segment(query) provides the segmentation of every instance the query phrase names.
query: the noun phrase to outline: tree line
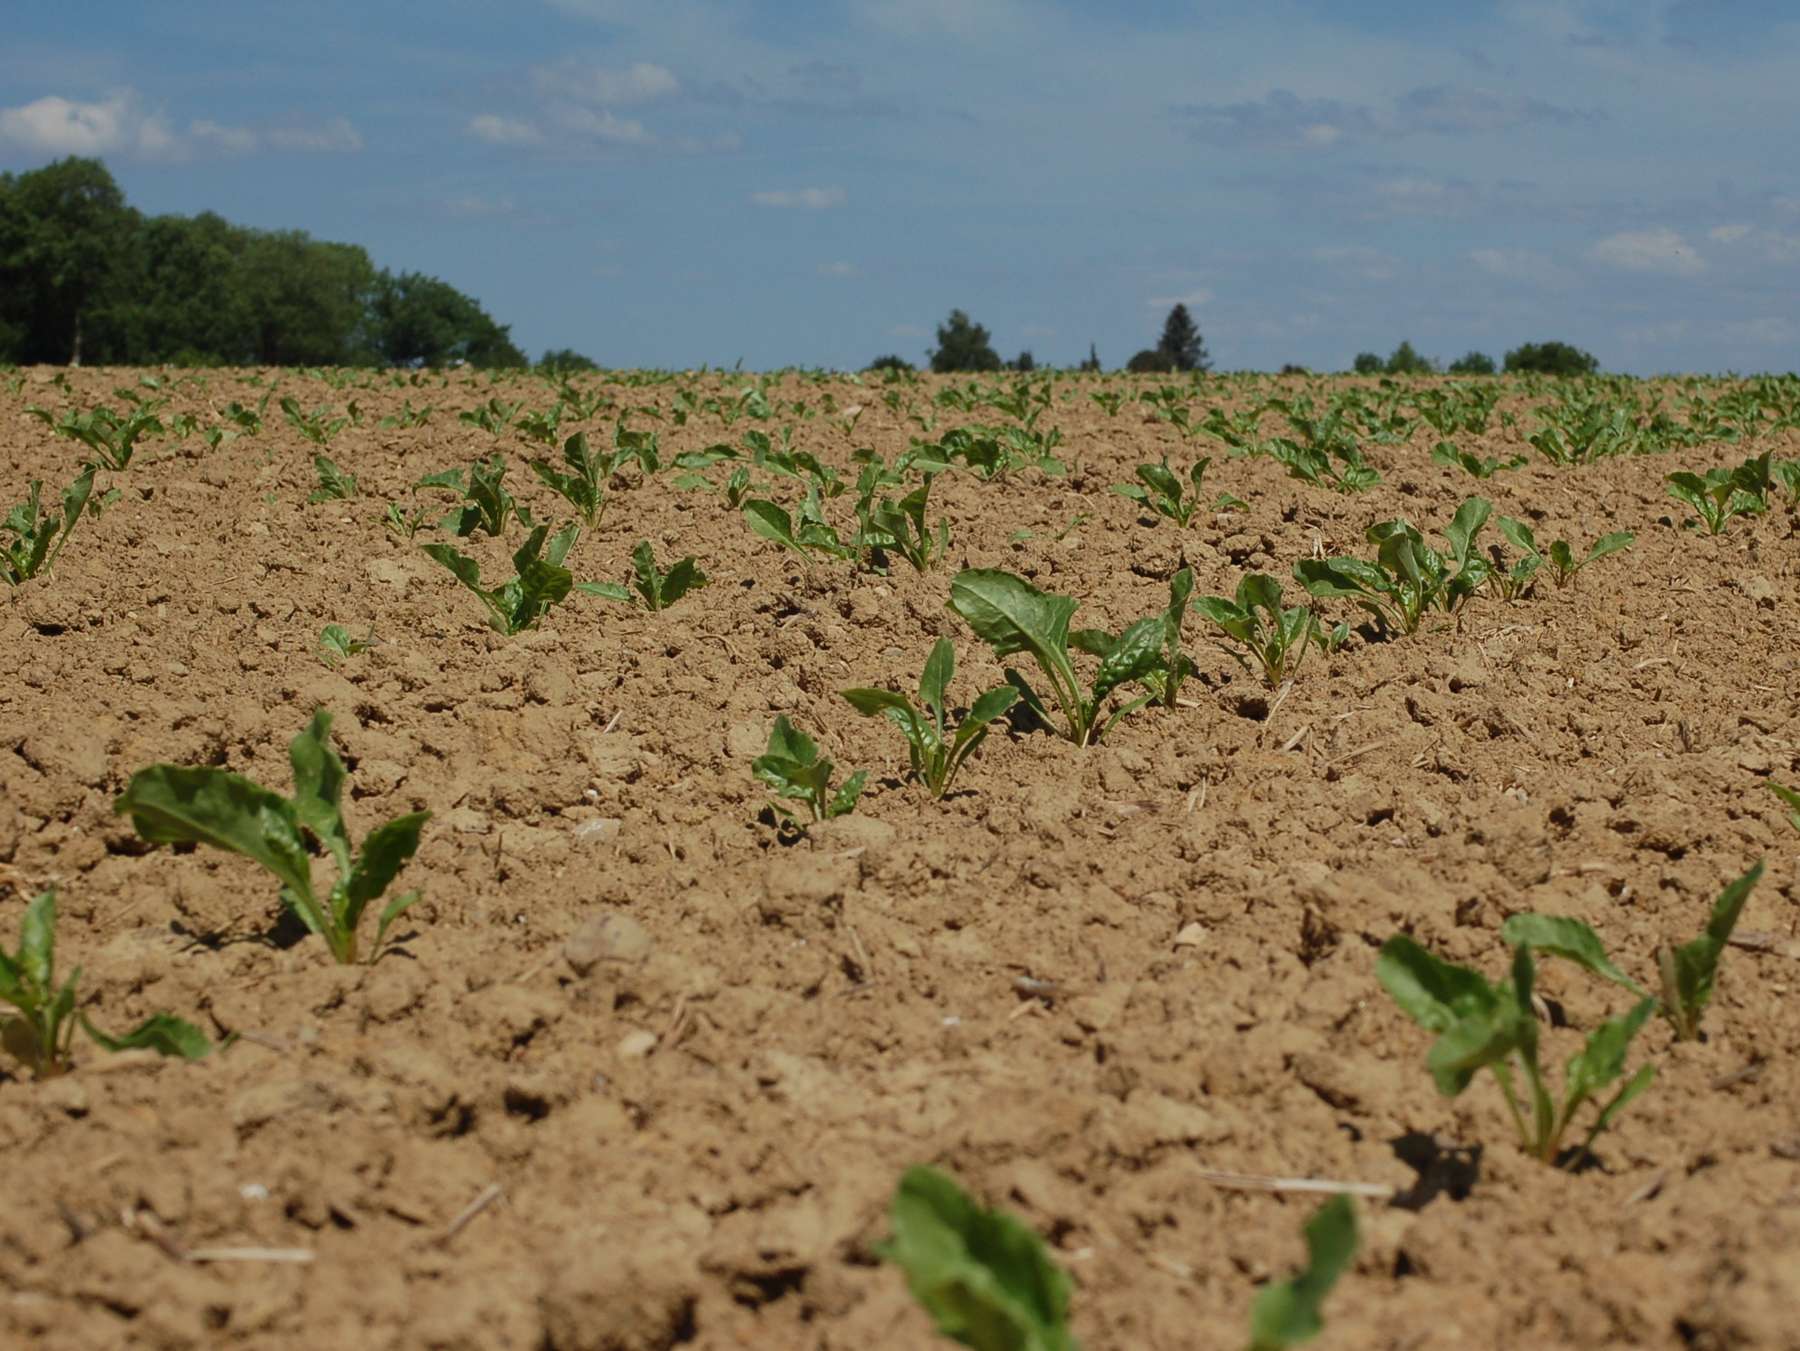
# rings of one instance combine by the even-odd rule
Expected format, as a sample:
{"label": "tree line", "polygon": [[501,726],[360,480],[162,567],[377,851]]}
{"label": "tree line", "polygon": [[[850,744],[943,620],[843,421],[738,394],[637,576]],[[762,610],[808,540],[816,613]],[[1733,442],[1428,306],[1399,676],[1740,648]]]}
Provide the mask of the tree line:
{"label": "tree line", "polygon": [[0,361],[15,363],[274,365],[448,364],[460,360],[476,366],[522,366],[530,364],[508,333],[473,299],[431,275],[377,268],[361,246],[317,240],[300,230],[270,231],[234,225],[215,214],[147,216],[130,206],[103,162],[72,156],[31,172],[0,174]]}
{"label": "tree line", "polygon": [[[1404,341],[1385,359],[1369,351],[1356,355],[1351,368],[1356,374],[1416,374],[1491,375],[1502,369],[1507,372],[1539,372],[1557,375],[1588,375],[1599,370],[1596,357],[1562,341],[1527,343],[1506,353],[1502,368],[1491,357],[1475,350],[1445,366],[1416,352],[1409,341]],[[937,345],[928,355],[932,372],[1030,371],[1037,367],[1031,351],[1023,351],[1014,362],[1004,362],[993,347],[989,331],[956,308],[936,330]],[[1185,304],[1178,303],[1168,313],[1157,345],[1134,353],[1124,368],[1134,373],[1206,372],[1213,366],[1202,336]],[[870,369],[913,369],[912,364],[896,354],[885,354],[870,362]],[[1079,368],[1085,372],[1103,369],[1093,343]],[[1304,367],[1285,366],[1282,374],[1304,373]]]}

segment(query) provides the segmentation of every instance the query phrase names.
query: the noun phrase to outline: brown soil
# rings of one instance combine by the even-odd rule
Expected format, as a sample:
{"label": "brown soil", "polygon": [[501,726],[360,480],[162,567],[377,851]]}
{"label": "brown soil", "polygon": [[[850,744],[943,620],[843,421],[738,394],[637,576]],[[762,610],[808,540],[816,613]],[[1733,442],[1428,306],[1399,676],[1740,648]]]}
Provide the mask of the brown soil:
{"label": "brown soil", "polygon": [[[1398,513],[1435,528],[1474,490],[1551,538],[1635,529],[1635,548],[1513,606],[1488,599],[1390,643],[1358,637],[1270,701],[1191,618],[1189,706],[1134,715],[1085,752],[1043,733],[994,735],[941,805],[908,782],[898,734],[835,697],[847,685],[911,686],[936,635],[957,639],[964,699],[998,680],[1000,666],[944,606],[950,570],[882,577],[799,560],[752,536],[718,497],[657,481],[627,488],[571,558],[579,578],[623,579],[634,542],[700,557],[713,585],[656,616],[580,595],[516,640],[483,629],[477,601],[375,516],[420,476],[504,448],[514,491],[547,518],[568,514],[523,468],[523,445],[456,420],[495,391],[466,374],[449,386],[356,391],[365,419],[330,448],[365,496],[311,505],[311,448],[270,408],[265,432],[207,453],[197,438],[146,442],[102,520],[83,522],[57,571],[0,602],[0,936],[10,945],[28,897],[58,887],[61,955],[103,1027],[167,1009],[239,1040],[198,1065],[80,1046],[72,1075],[0,1081],[0,1134],[9,1173],[0,1221],[0,1344],[52,1347],[895,1348],[938,1345],[898,1274],[871,1255],[903,1166],[931,1161],[1043,1232],[1076,1276],[1075,1326],[1089,1348],[1238,1346],[1257,1284],[1293,1269],[1316,1197],[1221,1187],[1213,1171],[1390,1185],[1394,1202],[1363,1202],[1364,1249],[1328,1303],[1325,1345],[1349,1347],[1800,1347],[1799,839],[1761,779],[1800,780],[1800,615],[1795,518],[1778,510],[1713,540],[1681,528],[1661,475],[1742,458],[1732,445],[1561,471],[1539,461],[1483,484],[1427,459],[1435,434],[1367,452],[1387,481],[1352,499],[1295,483],[1272,461],[1216,457],[1209,484],[1250,504],[1180,531],[1105,490],[1141,460],[1195,453],[1130,406],[1110,419],[1077,392],[1054,407],[1071,476],[939,480],[956,566],[1003,566],[1084,601],[1077,623],[1117,625],[1160,608],[1182,558],[1207,595],[1315,552],[1360,552],[1363,528]],[[1526,909],[1584,917],[1639,976],[1660,944],[1693,936],[1722,885],[1762,856],[1770,867],[1740,926],[1764,945],[1730,951],[1702,1044],[1676,1045],[1658,1021],[1634,1048],[1662,1072],[1577,1173],[1526,1158],[1490,1079],[1446,1101],[1423,1071],[1428,1042],[1374,982],[1375,948],[1397,930],[1498,975],[1503,919]],[[415,808],[435,813],[402,885],[425,890],[394,953],[371,968],[334,969],[318,939],[291,942],[266,875],[218,851],[146,851],[111,804],[133,771],[155,761],[225,765],[287,791],[286,744],[317,706],[334,712],[354,834]],[[748,766],[781,711],[872,782],[860,810],[796,840],[773,829]],[[21,410],[93,405],[136,373],[31,371],[0,411],[6,507],[39,475],[59,489],[82,456]],[[787,378],[779,397],[868,403],[853,442],[826,417],[796,421],[796,442],[844,465],[853,443],[896,455],[914,431],[870,390]],[[1622,998],[1550,962],[1554,1064]],[[742,434],[702,415],[682,427],[637,416],[671,454]],[[219,371],[170,405],[202,416],[257,392]],[[334,621],[382,641],[333,670],[318,658],[318,632]],[[181,1260],[196,1249],[306,1249],[313,1262]],[[378,430],[404,398],[438,407],[424,429]],[[341,407],[350,395],[288,373],[280,391]],[[624,406],[671,405],[672,386],[613,390]],[[548,405],[543,385],[498,391]]]}

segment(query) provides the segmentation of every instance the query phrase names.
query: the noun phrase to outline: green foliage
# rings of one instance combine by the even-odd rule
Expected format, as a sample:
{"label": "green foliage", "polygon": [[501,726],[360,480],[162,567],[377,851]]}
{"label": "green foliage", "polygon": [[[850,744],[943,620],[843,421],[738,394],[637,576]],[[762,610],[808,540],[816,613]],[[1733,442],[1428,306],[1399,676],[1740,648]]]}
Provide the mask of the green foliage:
{"label": "green foliage", "polygon": [[991,345],[988,329],[972,321],[964,311],[955,308],[944,323],[938,326],[936,332],[937,346],[930,355],[931,370],[938,373],[969,372],[990,372],[1002,369],[1003,363]]}
{"label": "green foliage", "polygon": [[565,441],[563,447],[563,463],[570,472],[566,473],[542,458],[529,461],[533,472],[574,508],[588,528],[597,528],[604,513],[607,496],[607,484],[616,462],[613,456],[594,453],[590,448],[585,432],[577,432]]}
{"label": "green foliage", "polygon": [[912,1295],[931,1316],[939,1333],[975,1351],[1080,1351],[1067,1322],[1072,1283],[1036,1234],[1008,1213],[982,1209],[950,1178],[934,1169],[915,1165],[904,1174],[892,1202],[892,1238],[878,1249],[879,1256],[901,1267]]}
{"label": "green foliage", "polygon": [[508,520],[515,517],[530,530],[533,525],[528,509],[520,508],[503,483],[508,466],[503,456],[497,455],[491,459],[474,462],[467,471],[453,469],[432,474],[420,479],[415,488],[442,489],[459,494],[465,504],[451,510],[440,522],[461,538],[467,538],[480,531],[497,538],[504,533]]}
{"label": "green foliage", "polygon": [[1214,596],[1197,598],[1194,603],[1199,612],[1244,649],[1231,651],[1234,658],[1248,670],[1253,660],[1271,690],[1298,672],[1309,648],[1320,641],[1317,617],[1308,605],[1282,608],[1282,586],[1276,579],[1262,574],[1248,574],[1240,580],[1234,599]]}
{"label": "green foliage", "polygon": [[524,406],[522,401],[508,402],[492,395],[485,403],[471,410],[464,410],[458,414],[458,420],[480,428],[497,437],[510,427],[513,419]]}
{"label": "green foliage", "polygon": [[[1629,1044],[1656,1007],[1655,998],[1643,998],[1623,1017],[1607,1019],[1587,1037],[1583,1049],[1566,1063],[1561,1100],[1549,1090],[1540,1062],[1538,1014],[1532,998],[1536,971],[1530,943],[1515,945],[1509,978],[1492,984],[1477,970],[1443,961],[1403,934],[1382,945],[1376,977],[1407,1015],[1438,1036],[1426,1060],[1440,1094],[1457,1097],[1483,1068],[1491,1071],[1499,1085],[1525,1150],[1543,1163],[1579,1162],[1624,1106],[1648,1087],[1656,1071],[1645,1065],[1602,1103],[1600,1095],[1622,1076]],[[1591,1101],[1597,1109],[1582,1146],[1565,1157],[1562,1145],[1578,1111]],[[1525,1083],[1523,1108],[1515,1074]]]}
{"label": "green foliage", "polygon": [[1384,363],[1382,358],[1374,352],[1361,352],[1354,357],[1352,368],[1353,372],[1360,375],[1380,375],[1384,370]]}
{"label": "green foliage", "polygon": [[346,500],[358,496],[358,482],[356,476],[344,472],[329,457],[319,453],[313,459],[318,486],[308,497],[309,504],[335,500]]}
{"label": "green foliage", "polygon": [[1694,509],[1709,535],[1721,535],[1735,516],[1757,514],[1766,509],[1771,458],[1766,454],[1756,459],[1746,460],[1733,471],[1720,467],[1707,470],[1703,475],[1681,470],[1670,474],[1665,479],[1669,496]]}
{"label": "green foliage", "polygon": [[97,456],[98,466],[121,472],[129,465],[139,439],[146,435],[161,435],[166,429],[154,413],[144,408],[134,407],[124,417],[104,406],[88,411],[66,410],[60,419],[53,418],[49,411],[36,405],[28,405],[24,411],[42,421],[56,433],[85,445]]}
{"label": "green foliage", "polygon": [[881,473],[878,463],[870,463],[859,480],[857,511],[859,522],[857,553],[873,550],[897,552],[919,572],[925,572],[949,552],[950,534],[947,520],[940,516],[934,532],[928,525],[929,496],[935,474],[926,472],[920,485],[895,502],[884,494],[877,503],[873,497],[880,486],[894,477]]}
{"label": "green foliage", "polygon": [[369,316],[378,355],[388,365],[443,367],[460,361],[477,368],[523,367],[529,364],[523,352],[510,340],[509,328],[494,321],[475,300],[436,278],[414,272],[384,273],[377,278],[369,304]]}
{"label": "green foliage", "polygon": [[[1139,620],[1116,637],[1097,630],[1070,631],[1070,622],[1080,603],[1072,598],[1042,592],[1023,579],[1001,570],[969,569],[952,580],[949,607],[1003,658],[1029,652],[1048,681],[1064,720],[1064,735],[1080,747],[1101,739],[1119,719],[1151,702],[1154,692],[1125,704],[1102,721],[1111,693],[1122,685],[1143,680],[1163,665],[1167,625],[1163,614]],[[1008,683],[1018,690],[1024,705],[1047,727],[1056,727],[1048,708],[1023,675],[1010,667],[1004,672]],[[1071,659],[1070,647],[1101,657],[1099,668],[1085,691]]]}
{"label": "green foliage", "polygon": [[1168,314],[1156,351],[1167,359],[1172,370],[1182,372],[1207,371],[1211,365],[1202,337],[1185,304],[1177,303]]}
{"label": "green foliage", "polygon": [[308,412],[302,410],[296,399],[289,396],[281,398],[279,406],[286,420],[307,440],[319,446],[327,446],[335,436],[351,423],[349,416],[332,416],[332,409],[323,406]]}
{"label": "green foliage", "polygon": [[1598,369],[1598,358],[1569,344],[1557,340],[1539,343],[1527,343],[1506,353],[1503,368],[1506,373],[1536,372],[1556,376],[1582,376],[1594,374]]}
{"label": "green foliage", "polygon": [[1018,697],[1018,690],[1007,684],[982,693],[955,728],[950,727],[947,688],[955,673],[955,647],[949,639],[938,639],[925,664],[919,685],[919,708],[904,696],[892,691],[870,688],[845,689],[839,693],[863,716],[885,715],[901,730],[908,743],[912,774],[935,799],[942,799],[960,767],[984,740],[992,723],[1010,709]]}
{"label": "green foliage", "polygon": [[635,590],[636,598],[648,611],[659,612],[674,604],[690,591],[706,585],[708,580],[692,556],[684,557],[664,572],[657,568],[652,547],[648,540],[643,540],[634,548],[632,556],[634,573],[631,588],[614,583],[598,582],[576,583],[576,590],[632,604]]}
{"label": "green foliage", "polygon": [[1789,822],[1796,830],[1800,832],[1800,789],[1784,786],[1768,779],[1765,785],[1790,809]]}
{"label": "green foliage", "polygon": [[445,544],[422,545],[424,552],[448,569],[455,578],[483,602],[489,626],[508,637],[536,625],[549,610],[566,598],[574,586],[572,573],[562,565],[581,528],[573,523],[551,537],[547,526],[538,524],[512,558],[516,576],[494,589],[481,587],[479,562]]}
{"label": "green foliage", "polygon": [[1480,457],[1470,452],[1459,449],[1452,442],[1445,440],[1437,443],[1432,452],[1431,458],[1435,463],[1460,468],[1477,479],[1484,480],[1492,477],[1501,470],[1510,470],[1523,466],[1528,460],[1523,456],[1513,456],[1504,461],[1494,457]]}
{"label": "green foliage", "polygon": [[594,372],[600,370],[598,363],[585,355],[572,349],[546,349],[538,363],[538,371],[559,376],[585,372]]}
{"label": "green foliage", "polygon": [[1142,486],[1131,484],[1114,485],[1110,491],[1148,506],[1157,513],[1185,527],[1202,504],[1202,487],[1204,475],[1211,462],[1211,457],[1203,457],[1192,466],[1186,476],[1192,488],[1192,497],[1185,497],[1181,479],[1169,468],[1166,459],[1159,464],[1139,464],[1136,472]]}
{"label": "green foliage", "polygon": [[[219,768],[157,764],[136,772],[114,806],[117,813],[129,814],[139,836],[153,845],[208,845],[241,855],[263,866],[281,882],[281,899],[311,932],[324,939],[335,961],[347,965],[359,960],[359,924],[368,904],[379,900],[418,846],[420,832],[431,813],[419,812],[397,817],[369,834],[354,856],[339,805],[347,773],[329,742],[331,716],[321,709],[289,746],[295,793],[287,799],[241,776]],[[415,890],[392,899],[380,913],[368,960],[376,960],[391,924],[419,898]],[[314,889],[308,840],[330,854],[337,876],[325,894]]]}
{"label": "green foliage", "polygon": [[[1182,567],[1170,578],[1170,603],[1161,616],[1164,631],[1161,660],[1144,673],[1139,681],[1151,692],[1154,701],[1171,708],[1175,708],[1182,683],[1197,670],[1194,663],[1181,649],[1182,629],[1194,586],[1194,577],[1191,567]],[[1101,647],[1086,649],[1104,657],[1112,652],[1111,640]],[[1071,635],[1071,643],[1082,643],[1085,633]]]}
{"label": "green foliage", "polygon": [[1392,375],[1417,375],[1430,374],[1435,371],[1435,364],[1415,351],[1409,341],[1403,340],[1385,361],[1383,368],[1386,373]]}
{"label": "green foliage", "polygon": [[868,365],[867,370],[902,373],[909,373],[915,370],[914,364],[896,354],[885,354],[876,357]]}
{"label": "green foliage", "polygon": [[1497,366],[1492,357],[1478,351],[1472,350],[1451,363],[1445,368],[1450,375],[1490,376],[1496,374]]}
{"label": "green foliage", "polygon": [[1312,596],[1349,599],[1372,617],[1384,634],[1415,632],[1425,613],[1436,606],[1448,612],[1469,598],[1488,574],[1487,565],[1473,554],[1473,541],[1490,508],[1483,499],[1473,498],[1464,503],[1445,535],[1452,541],[1452,553],[1447,557],[1426,544],[1418,530],[1401,518],[1369,527],[1366,538],[1378,548],[1373,562],[1350,557],[1302,560],[1294,565],[1294,575]]}
{"label": "green foliage", "polygon": [[355,638],[345,626],[333,623],[324,627],[320,635],[320,646],[328,666],[335,666],[338,662],[360,654],[374,645],[373,632],[363,638]]}
{"label": "green foliage", "polygon": [[1657,952],[1663,1009],[1680,1040],[1698,1039],[1700,1018],[1715,989],[1718,963],[1751,892],[1763,873],[1761,861],[1725,888],[1715,904],[1704,931],[1694,940],[1678,948],[1665,947]]}
{"label": "green foliage", "polygon": [[1172,374],[1176,369],[1173,359],[1166,353],[1158,349],[1143,349],[1134,354],[1127,362],[1126,369],[1131,374]]}
{"label": "green foliage", "polygon": [[[853,811],[866,784],[867,770],[854,773],[834,793],[831,788],[832,762],[821,757],[817,745],[781,714],[774,724],[765,753],[752,761],[752,771],[757,779],[775,790],[780,799],[804,801],[814,822],[829,820]],[[778,802],[770,805],[779,816],[792,822],[796,815]]]}
{"label": "green foliage", "polygon": [[1800,510],[1800,460],[1784,460],[1774,464],[1771,471],[1774,483],[1780,488],[1786,498],[1786,505],[1790,511]]}
{"label": "green foliage", "polygon": [[1264,406],[1282,412],[1296,436],[1272,438],[1265,447],[1271,456],[1286,467],[1293,478],[1348,494],[1367,490],[1382,481],[1380,473],[1364,461],[1354,433],[1345,422],[1345,405],[1335,405],[1322,415],[1315,415],[1309,399],[1289,400],[1270,399]]}
{"label": "green foliage", "polygon": [[1594,561],[1629,547],[1635,540],[1634,533],[1626,531],[1612,532],[1599,537],[1583,557],[1577,560],[1568,541],[1559,539],[1540,552],[1531,528],[1514,518],[1501,517],[1496,520],[1499,532],[1521,552],[1522,559],[1508,570],[1494,569],[1497,588],[1505,599],[1513,599],[1528,590],[1532,575],[1547,563],[1559,589],[1571,583],[1579,571]]}
{"label": "green foliage", "polygon": [[1354,1206],[1349,1197],[1340,1193],[1323,1204],[1304,1228],[1309,1261],[1303,1270],[1289,1281],[1271,1283],[1259,1293],[1252,1309],[1250,1351],[1281,1351],[1313,1339],[1323,1330],[1322,1303],[1354,1258],[1359,1240]]}
{"label": "green foliage", "polygon": [[777,543],[797,554],[809,565],[814,554],[845,559],[850,558],[853,551],[843,543],[835,529],[823,520],[816,493],[810,493],[802,505],[798,523],[788,511],[765,499],[749,499],[742,504],[743,515],[753,533]]}
{"label": "green foliage", "polygon": [[76,1025],[106,1050],[144,1049],[192,1060],[204,1057],[212,1049],[209,1040],[193,1025],[165,1013],[154,1014],[129,1033],[117,1038],[99,1031],[77,1007],[78,967],[59,986],[55,971],[56,898],[54,889],[43,892],[27,905],[21,924],[19,949],[11,955],[0,949],[0,1002],[11,1005],[17,1013],[0,1018],[0,1045],[23,1061],[40,1080],[67,1070]]}
{"label": "green foliage", "polygon": [[60,514],[43,512],[40,500],[41,480],[31,480],[25,502],[13,507],[0,526],[0,570],[9,585],[16,586],[33,577],[51,570],[90,501],[95,470],[91,464],[63,491]]}

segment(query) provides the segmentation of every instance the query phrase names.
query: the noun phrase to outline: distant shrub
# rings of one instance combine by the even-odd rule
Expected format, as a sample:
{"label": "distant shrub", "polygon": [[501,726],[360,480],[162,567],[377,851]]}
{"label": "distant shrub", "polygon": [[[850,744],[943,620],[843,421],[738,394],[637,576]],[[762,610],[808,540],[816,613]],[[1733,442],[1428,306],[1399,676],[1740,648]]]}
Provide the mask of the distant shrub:
{"label": "distant shrub", "polygon": [[1432,361],[1416,352],[1408,341],[1403,340],[1384,363],[1385,373],[1401,375],[1427,374],[1435,372],[1435,366]]}
{"label": "distant shrub", "polygon": [[1496,373],[1496,364],[1491,357],[1478,351],[1471,351],[1447,366],[1448,373],[1456,375],[1491,375]]}
{"label": "distant shrub", "polygon": [[1003,368],[1003,361],[992,348],[988,329],[970,320],[966,312],[954,308],[944,324],[939,325],[936,331],[938,345],[931,355],[931,370],[938,373],[965,372],[993,372]]}
{"label": "distant shrub", "polygon": [[1081,362],[1079,369],[1084,372],[1099,372],[1102,368],[1095,344],[1091,343],[1088,357]]}
{"label": "distant shrub", "polygon": [[897,354],[885,354],[877,357],[870,362],[867,369],[873,371],[887,371],[910,372],[915,369],[914,365]]}
{"label": "distant shrub", "polygon": [[596,371],[600,369],[597,362],[583,354],[572,349],[554,349],[545,351],[538,364],[541,370],[569,373],[575,372]]}
{"label": "distant shrub", "polygon": [[1159,349],[1144,349],[1133,355],[1127,363],[1127,371],[1140,374],[1149,373],[1170,373],[1176,369],[1174,359],[1166,352]]}
{"label": "distant shrub", "polygon": [[1505,372],[1532,372],[1563,376],[1578,376],[1592,374],[1598,370],[1599,363],[1594,356],[1569,344],[1557,340],[1539,343],[1527,343],[1507,353],[1504,359]]}
{"label": "distant shrub", "polygon": [[1384,369],[1384,363],[1380,356],[1372,352],[1363,352],[1356,355],[1353,364],[1354,373],[1365,375],[1381,374]]}
{"label": "distant shrub", "polygon": [[1291,363],[1287,363],[1281,367],[1280,374],[1284,376],[1297,375],[1311,375],[1310,369],[1302,365]]}
{"label": "distant shrub", "polygon": [[1018,357],[1012,365],[1012,369],[1019,372],[1028,372],[1036,370],[1036,365],[1033,355],[1028,349],[1020,353]]}

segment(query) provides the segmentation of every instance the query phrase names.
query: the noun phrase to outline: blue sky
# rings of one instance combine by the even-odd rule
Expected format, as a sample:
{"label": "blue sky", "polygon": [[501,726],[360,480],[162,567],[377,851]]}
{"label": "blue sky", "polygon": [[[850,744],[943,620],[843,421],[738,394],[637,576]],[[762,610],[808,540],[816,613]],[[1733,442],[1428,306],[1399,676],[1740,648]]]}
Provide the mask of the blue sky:
{"label": "blue sky", "polygon": [[1109,367],[1154,342],[1169,305],[1187,302],[1219,368],[1346,367],[1357,350],[1389,351],[1402,337],[1440,359],[1552,337],[1579,343],[1614,371],[1789,370],[1800,360],[1800,7],[1757,0],[1513,0],[1494,4],[1390,3],[969,0],[545,0],[271,4],[89,1],[13,7],[0,60],[0,169],[28,169],[65,153],[100,154],[142,210],[198,212],[364,244],[381,265],[436,274],[478,298],[530,353],[569,345],[609,365],[861,365],[882,351],[921,359],[937,322],[960,306],[989,328],[1000,352],[1070,364],[1095,343]]}

